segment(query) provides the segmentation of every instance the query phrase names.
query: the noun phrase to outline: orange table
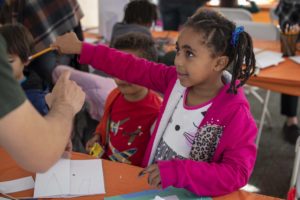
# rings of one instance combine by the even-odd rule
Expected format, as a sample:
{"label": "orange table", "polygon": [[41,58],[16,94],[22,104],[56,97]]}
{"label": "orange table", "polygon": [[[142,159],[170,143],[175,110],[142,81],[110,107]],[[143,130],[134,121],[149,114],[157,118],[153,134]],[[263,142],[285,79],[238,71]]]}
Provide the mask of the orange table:
{"label": "orange table", "polygon": [[[98,195],[78,197],[71,199],[90,200],[98,200],[111,196],[141,191],[149,189],[153,189],[147,183],[146,177],[142,178],[137,178],[138,173],[141,171],[141,168],[125,164],[123,164],[105,160],[102,159],[104,176],[106,195]],[[23,170],[19,167],[16,164],[4,150],[0,148],[0,181],[6,181],[24,177],[29,176],[34,176],[34,174]],[[241,200],[239,199],[248,200],[276,200],[277,198],[270,197],[247,192],[243,191],[237,191],[230,194],[220,197],[214,198],[214,200]],[[12,194],[11,195],[15,197],[33,197],[33,190],[24,191]],[[85,154],[73,153],[72,159],[94,159],[90,156]]]}
{"label": "orange table", "polygon": [[[260,71],[260,73],[256,76],[251,77],[247,83],[251,85],[281,93],[289,94],[291,95],[300,96],[300,65],[294,62],[288,58],[285,58],[285,61],[280,63],[276,66],[267,68]],[[280,52],[280,41],[264,41],[254,40],[254,46],[258,48],[275,51]]]}
{"label": "orange table", "polygon": [[[152,188],[147,184],[146,177],[142,178],[137,178],[138,173],[141,171],[141,168],[120,163],[112,162],[113,161],[102,160],[104,176],[106,195],[98,195],[79,197],[73,199],[90,200],[97,200],[102,199],[105,197],[141,191]],[[29,176],[35,176],[34,174],[26,171],[17,166],[17,165],[3,149],[0,149],[0,181],[6,181],[24,177]],[[89,155],[72,152],[72,159],[80,160],[87,159],[95,159]],[[11,196],[18,197],[33,197],[33,190],[28,190],[21,192],[15,193]]]}

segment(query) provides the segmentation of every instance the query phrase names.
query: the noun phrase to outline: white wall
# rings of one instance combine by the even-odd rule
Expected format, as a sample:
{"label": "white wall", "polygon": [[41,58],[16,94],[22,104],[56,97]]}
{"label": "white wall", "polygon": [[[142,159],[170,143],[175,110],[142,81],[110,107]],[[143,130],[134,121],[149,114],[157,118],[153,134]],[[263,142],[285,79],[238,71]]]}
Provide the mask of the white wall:
{"label": "white wall", "polygon": [[84,16],[81,22],[84,28],[91,27],[97,27],[99,23],[98,6],[98,0],[78,0],[78,1],[80,5],[82,10],[83,10]]}

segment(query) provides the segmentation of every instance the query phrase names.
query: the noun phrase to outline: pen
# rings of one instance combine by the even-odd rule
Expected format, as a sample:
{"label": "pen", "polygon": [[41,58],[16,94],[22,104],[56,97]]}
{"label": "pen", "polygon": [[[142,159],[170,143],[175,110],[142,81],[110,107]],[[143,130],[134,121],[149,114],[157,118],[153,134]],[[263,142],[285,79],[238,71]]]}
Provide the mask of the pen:
{"label": "pen", "polygon": [[51,47],[50,47],[48,48],[47,48],[29,57],[29,60],[32,60],[44,54],[53,50],[55,49]]}

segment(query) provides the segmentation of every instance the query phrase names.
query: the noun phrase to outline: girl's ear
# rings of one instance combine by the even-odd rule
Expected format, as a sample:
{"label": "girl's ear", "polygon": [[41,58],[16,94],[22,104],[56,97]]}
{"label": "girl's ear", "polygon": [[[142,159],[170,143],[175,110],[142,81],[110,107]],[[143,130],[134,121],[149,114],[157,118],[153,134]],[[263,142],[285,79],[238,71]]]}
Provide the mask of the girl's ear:
{"label": "girl's ear", "polygon": [[216,65],[214,66],[214,70],[217,71],[223,71],[226,67],[228,65],[229,59],[227,56],[222,56],[218,57],[216,61]]}

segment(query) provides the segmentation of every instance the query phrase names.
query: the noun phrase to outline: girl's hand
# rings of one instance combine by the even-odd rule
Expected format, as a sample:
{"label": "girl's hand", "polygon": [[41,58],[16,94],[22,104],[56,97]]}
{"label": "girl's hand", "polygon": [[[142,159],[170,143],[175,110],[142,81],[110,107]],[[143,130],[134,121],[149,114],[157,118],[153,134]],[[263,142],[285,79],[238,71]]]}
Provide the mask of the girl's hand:
{"label": "girl's hand", "polygon": [[87,153],[89,153],[94,144],[99,141],[100,137],[98,134],[95,134],[92,138],[87,141],[86,145],[86,149]]}
{"label": "girl's hand", "polygon": [[139,176],[141,176],[147,173],[149,173],[148,180],[148,184],[155,187],[161,188],[161,180],[159,168],[157,164],[153,164],[149,166],[142,171],[141,172]]}
{"label": "girl's hand", "polygon": [[51,44],[51,47],[57,49],[60,53],[67,54],[80,54],[81,52],[82,46],[82,42],[79,40],[74,32],[71,32],[57,37],[55,42]]}

